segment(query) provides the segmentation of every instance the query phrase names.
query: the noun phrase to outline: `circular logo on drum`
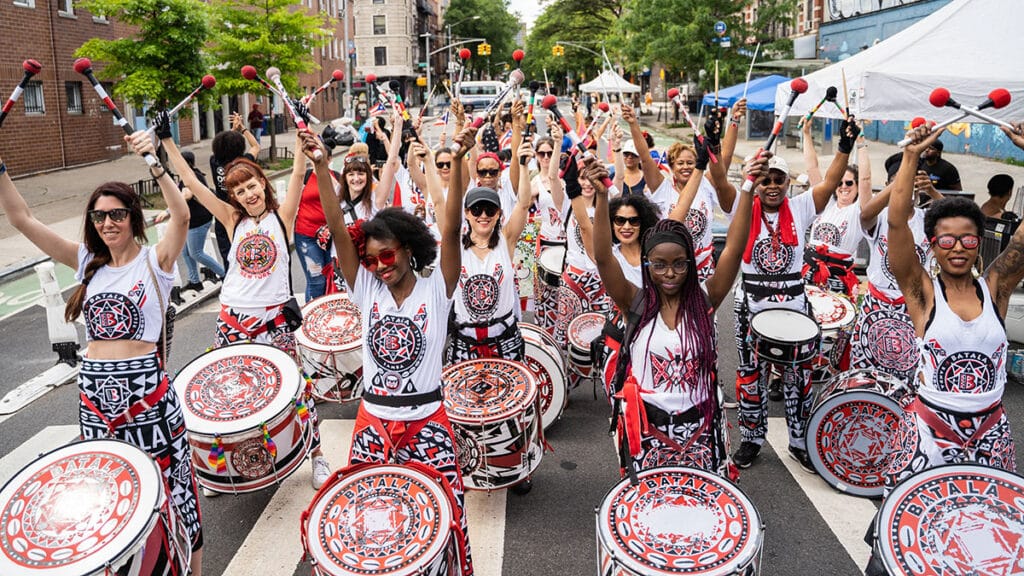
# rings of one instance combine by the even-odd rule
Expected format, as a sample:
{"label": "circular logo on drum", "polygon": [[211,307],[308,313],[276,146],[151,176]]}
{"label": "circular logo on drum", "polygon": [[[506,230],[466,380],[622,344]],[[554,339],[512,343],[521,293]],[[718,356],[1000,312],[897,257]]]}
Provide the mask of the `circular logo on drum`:
{"label": "circular logo on drum", "polygon": [[250,354],[220,358],[198,370],[185,387],[185,404],[191,412],[209,421],[230,421],[242,419],[260,411],[272,402],[282,390],[282,374],[279,367],[265,358]]}
{"label": "circular logo on drum", "polygon": [[892,520],[883,534],[885,562],[905,574],[958,574],[993,575],[1013,574],[1019,571],[1024,537],[1024,489],[1018,477],[976,466],[939,467],[909,480],[893,493],[899,495],[893,502],[882,506],[885,517]]}
{"label": "circular logo on drum", "polygon": [[236,251],[236,260],[240,267],[241,272],[248,277],[265,277],[269,274],[277,259],[277,246],[271,237],[260,230],[245,236],[239,244]]}
{"label": "circular logo on drum", "polygon": [[231,454],[231,460],[234,468],[244,479],[253,480],[266,477],[273,468],[275,461],[264,444],[262,438],[252,438],[242,442],[235,447]]}
{"label": "circular logo on drum", "polygon": [[360,312],[356,305],[347,298],[329,298],[305,311],[301,330],[313,342],[330,347],[341,347],[358,341],[362,339],[361,319]]}
{"label": "circular logo on drum", "polygon": [[334,564],[350,574],[381,574],[408,573],[433,559],[430,555],[436,553],[436,542],[446,540],[450,526],[440,524],[442,507],[447,504],[440,501],[437,487],[424,484],[420,478],[396,473],[382,472],[371,476],[361,476],[340,485],[329,496],[322,514],[316,519],[319,530],[319,544],[323,551]]}
{"label": "circular logo on drum", "polygon": [[976,393],[989,391],[994,384],[995,378],[995,370],[989,355],[973,351],[961,351],[951,354],[943,360],[935,371],[933,385],[940,391],[956,393]]}
{"label": "circular logo on drum", "polygon": [[860,397],[855,400],[846,400],[847,395],[840,394],[819,407],[812,416],[810,435],[813,440],[817,463],[823,465],[827,475],[837,479],[848,486],[881,491],[884,483],[883,477],[889,466],[889,447],[892,436],[899,427],[900,417],[898,406],[880,395],[878,399]]}
{"label": "circular logo on drum", "polygon": [[137,471],[127,460],[105,451],[63,457],[26,479],[11,497],[10,503],[0,516],[0,545],[8,558],[23,566],[42,570],[62,567],[82,560],[99,551],[120,534],[139,508],[140,478]]}
{"label": "circular logo on drum", "polygon": [[868,358],[870,364],[888,372],[896,371],[904,372],[916,367],[919,356],[912,325],[908,314],[882,309],[870,311],[860,322],[859,332],[860,348]]}
{"label": "circular logo on drum", "polygon": [[386,370],[397,372],[403,375],[407,375],[414,371],[423,360],[424,344],[425,338],[423,332],[411,319],[398,316],[387,315],[372,325],[366,339],[366,344],[377,365]]}
{"label": "circular logo on drum", "polygon": [[467,310],[474,319],[490,318],[497,309],[499,296],[499,285],[495,278],[486,274],[475,274],[467,279],[462,287],[463,302]]}
{"label": "circular logo on drum", "polygon": [[738,568],[743,560],[740,555],[750,553],[753,519],[748,506],[733,489],[709,475],[692,475],[682,470],[668,470],[641,477],[636,487],[626,486],[601,508],[608,510],[608,526],[620,551],[642,566],[678,574],[697,574],[710,572],[725,567]]}
{"label": "circular logo on drum", "polygon": [[520,412],[527,403],[532,402],[535,394],[535,386],[531,376],[523,365],[517,362],[494,360],[476,360],[457,364],[445,370],[442,375],[445,408],[450,417],[464,419],[481,420],[504,419]]}
{"label": "circular logo on drum", "polygon": [[125,295],[119,293],[105,292],[93,296],[88,299],[83,307],[86,312],[86,322],[94,340],[139,340],[144,332],[145,326],[145,321],[137,304]]}
{"label": "circular logo on drum", "polygon": [[842,235],[838,226],[831,222],[823,222],[819,221],[813,228],[812,239],[818,242],[832,246],[839,246],[842,241]]}
{"label": "circular logo on drum", "polygon": [[605,322],[604,316],[596,313],[587,313],[573,318],[569,325],[569,334],[570,342],[579,348],[584,350],[589,354],[591,342],[602,334]]}
{"label": "circular logo on drum", "polygon": [[752,262],[759,273],[766,274],[776,274],[789,271],[794,261],[794,251],[792,246],[779,243],[775,251],[772,247],[773,243],[771,239],[766,237],[760,239],[755,243],[752,254]]}
{"label": "circular logo on drum", "polygon": [[685,224],[690,232],[695,244],[699,244],[701,239],[703,239],[708,227],[708,219],[707,214],[703,211],[691,208],[687,213],[685,220]]}

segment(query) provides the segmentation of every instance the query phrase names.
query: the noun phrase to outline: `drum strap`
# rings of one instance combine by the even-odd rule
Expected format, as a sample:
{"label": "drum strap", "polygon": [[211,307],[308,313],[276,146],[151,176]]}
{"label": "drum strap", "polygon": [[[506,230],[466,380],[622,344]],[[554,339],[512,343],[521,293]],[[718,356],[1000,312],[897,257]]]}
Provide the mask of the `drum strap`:
{"label": "drum strap", "polygon": [[772,296],[780,295],[787,296],[792,299],[804,294],[804,287],[803,283],[795,283],[788,286],[780,287],[765,286],[760,284],[748,282],[745,274],[743,282],[743,289],[747,296],[754,298],[756,300],[763,300]]}
{"label": "drum strap", "polygon": [[902,295],[896,298],[891,298],[887,296],[872,283],[868,281],[868,289],[870,294],[877,299],[891,305],[905,305],[905,299]]}
{"label": "drum strap", "polygon": [[121,414],[111,419],[107,418],[84,393],[80,393],[80,399],[83,405],[101,419],[107,427],[111,437],[117,429],[126,424],[132,422],[135,417],[156,406],[166,393],[169,387],[169,379],[165,374],[158,385],[153,391],[131,406]]}
{"label": "drum strap", "polygon": [[272,328],[276,328],[287,324],[283,311],[283,305],[269,306],[268,310],[276,307],[280,307],[279,313],[270,321],[262,323],[254,328],[250,329],[241,324],[235,316],[228,311],[228,307],[222,306],[219,319],[233,329],[241,333],[246,335],[249,340],[253,341],[260,335]]}
{"label": "drum strap", "polygon": [[443,400],[442,390],[438,388],[433,391],[424,393],[387,396],[379,395],[364,391],[363,400],[378,405],[388,407],[397,408],[419,406]]}
{"label": "drum strap", "polygon": [[1004,409],[1001,401],[986,409],[976,414],[963,414],[965,420],[977,417],[983,417],[982,421],[971,435],[965,439],[961,434],[936,414],[936,409],[927,404],[918,396],[910,405],[908,409],[920,417],[924,422],[939,438],[957,445],[966,451],[973,444],[980,439],[998,423],[1004,414]]}

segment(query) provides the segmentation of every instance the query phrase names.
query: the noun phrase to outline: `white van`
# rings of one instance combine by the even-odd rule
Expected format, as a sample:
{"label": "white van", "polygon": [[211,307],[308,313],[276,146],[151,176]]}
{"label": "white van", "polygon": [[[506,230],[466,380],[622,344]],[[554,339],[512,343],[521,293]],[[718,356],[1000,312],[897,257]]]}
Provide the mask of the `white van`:
{"label": "white van", "polygon": [[504,85],[502,82],[494,81],[463,81],[459,88],[459,98],[463,105],[466,112],[472,112],[475,110],[482,110],[492,103],[495,98]]}

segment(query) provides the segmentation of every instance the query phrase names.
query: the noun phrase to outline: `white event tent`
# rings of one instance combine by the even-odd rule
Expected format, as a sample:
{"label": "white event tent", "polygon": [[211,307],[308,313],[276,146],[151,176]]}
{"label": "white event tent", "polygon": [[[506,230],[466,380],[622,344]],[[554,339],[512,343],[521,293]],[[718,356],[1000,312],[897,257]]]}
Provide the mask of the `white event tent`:
{"label": "white event tent", "polygon": [[613,71],[609,70],[604,70],[598,77],[579,86],[580,91],[586,93],[594,93],[615,94],[620,93],[639,93],[642,88],[629,82]]}

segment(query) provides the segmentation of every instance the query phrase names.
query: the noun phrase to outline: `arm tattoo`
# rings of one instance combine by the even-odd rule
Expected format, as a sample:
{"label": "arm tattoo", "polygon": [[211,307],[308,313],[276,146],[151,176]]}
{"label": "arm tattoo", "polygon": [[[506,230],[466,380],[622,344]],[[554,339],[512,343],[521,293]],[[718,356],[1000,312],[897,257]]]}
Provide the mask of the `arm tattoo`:
{"label": "arm tattoo", "polygon": [[996,259],[992,264],[990,270],[997,275],[998,285],[998,294],[1000,298],[1008,295],[1013,289],[1024,277],[1024,239],[1019,238],[1015,235],[1008,246]]}

